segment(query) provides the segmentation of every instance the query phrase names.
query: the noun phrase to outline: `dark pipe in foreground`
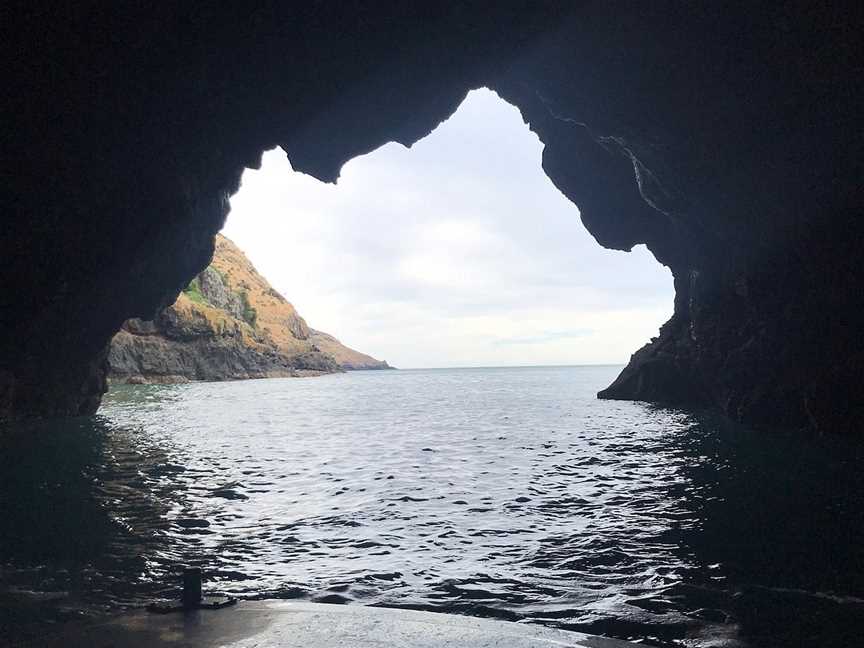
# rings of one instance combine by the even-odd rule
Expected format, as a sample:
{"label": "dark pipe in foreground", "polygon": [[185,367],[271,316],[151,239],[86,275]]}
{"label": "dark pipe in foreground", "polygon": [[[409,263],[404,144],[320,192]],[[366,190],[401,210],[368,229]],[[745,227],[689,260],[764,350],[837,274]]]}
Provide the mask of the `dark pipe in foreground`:
{"label": "dark pipe in foreground", "polygon": [[186,612],[202,609],[219,609],[237,604],[237,599],[229,596],[217,596],[203,597],[203,578],[201,569],[196,567],[184,568],[182,578],[183,586],[180,605],[169,603],[155,603],[147,606],[148,611],[162,614],[181,611]]}
{"label": "dark pipe in foreground", "polygon": [[200,605],[202,600],[202,576],[200,568],[186,568],[183,573],[183,588],[181,600],[184,608],[194,608]]}

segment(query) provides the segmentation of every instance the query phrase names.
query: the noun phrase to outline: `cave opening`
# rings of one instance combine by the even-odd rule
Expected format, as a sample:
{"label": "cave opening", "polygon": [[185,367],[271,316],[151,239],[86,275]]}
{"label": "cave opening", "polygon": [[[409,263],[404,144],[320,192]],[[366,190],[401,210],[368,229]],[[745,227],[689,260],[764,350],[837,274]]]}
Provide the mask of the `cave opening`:
{"label": "cave opening", "polygon": [[281,148],[266,152],[260,169],[246,169],[222,232],[244,252],[261,274],[305,316],[311,327],[333,333],[346,344],[401,367],[622,364],[669,319],[674,294],[671,275],[642,244],[627,253],[600,247],[580,222],[578,208],[554,186],[542,169],[543,144],[524,122],[518,110],[489,89],[472,90],[452,116],[410,148],[392,142],[344,164],[336,184],[325,183],[294,170]]}

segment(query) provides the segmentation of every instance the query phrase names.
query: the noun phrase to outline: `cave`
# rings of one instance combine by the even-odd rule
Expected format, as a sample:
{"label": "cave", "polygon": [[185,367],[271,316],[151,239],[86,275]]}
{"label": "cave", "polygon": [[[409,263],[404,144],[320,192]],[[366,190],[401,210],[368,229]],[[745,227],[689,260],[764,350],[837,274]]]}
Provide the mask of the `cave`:
{"label": "cave", "polygon": [[625,250],[642,243],[673,272],[676,293],[674,315],[599,397],[717,408],[733,419],[755,426],[807,427],[818,433],[857,433],[862,407],[858,382],[864,363],[860,338],[864,276],[857,256],[864,238],[860,214],[861,9],[837,4],[664,3],[533,2],[267,3],[248,5],[27,3],[3,8],[4,231],[0,247],[4,270],[0,356],[0,420],[91,414],[106,390],[106,347],[113,333],[130,317],[150,318],[207,265],[244,168],[257,168],[264,150],[281,146],[299,171],[333,182],[345,162],[391,141],[412,145],[452,114],[470,90],[487,86],[515,107],[544,144],[543,170],[578,208],[586,228],[604,247]]}

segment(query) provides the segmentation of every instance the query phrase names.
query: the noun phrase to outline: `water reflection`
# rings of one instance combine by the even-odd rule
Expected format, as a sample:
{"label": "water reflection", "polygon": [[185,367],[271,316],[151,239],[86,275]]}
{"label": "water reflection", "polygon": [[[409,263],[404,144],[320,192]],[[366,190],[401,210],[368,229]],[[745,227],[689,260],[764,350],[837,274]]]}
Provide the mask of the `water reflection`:
{"label": "water reflection", "polygon": [[864,623],[864,477],[858,469],[863,450],[850,440],[750,432],[704,414],[688,414],[636,404],[595,401],[592,388],[606,376],[553,369],[541,371],[405,372],[315,380],[124,388],[113,392],[100,417],[3,430],[0,436],[0,549],[4,635],[37,631],[54,618],[139,604],[171,594],[178,567],[200,564],[210,576],[210,587],[245,597],[303,597],[321,601],[400,606],[520,620],[644,641],[658,646],[853,646]]}
{"label": "water reflection", "polygon": [[142,429],[117,428],[98,416],[57,422],[10,426],[0,431],[0,569],[3,605],[0,615],[0,630],[6,639],[40,634],[46,621],[63,620],[141,603],[141,593],[164,596],[173,592],[177,564],[167,556],[163,532],[168,526],[167,514],[173,502],[183,498],[182,491],[161,478],[179,464],[168,448],[153,443]]}
{"label": "water reflection", "polygon": [[693,523],[681,528],[680,553],[692,556],[696,571],[688,576],[678,596],[692,606],[702,605],[705,613],[715,618],[726,615],[740,624],[741,633],[753,646],[846,646],[858,644],[864,625],[864,474],[860,469],[864,449],[856,440],[837,437],[817,438],[805,433],[754,432],[704,413],[676,441],[682,459],[682,480],[675,489],[683,495]]}

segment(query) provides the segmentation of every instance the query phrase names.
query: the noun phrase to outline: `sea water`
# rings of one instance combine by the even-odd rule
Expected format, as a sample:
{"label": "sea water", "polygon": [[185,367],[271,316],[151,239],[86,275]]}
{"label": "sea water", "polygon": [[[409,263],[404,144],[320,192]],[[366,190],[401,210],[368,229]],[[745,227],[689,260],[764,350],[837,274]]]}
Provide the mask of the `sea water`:
{"label": "sea water", "polygon": [[621,367],[538,367],[367,371],[308,378],[112,388],[97,416],[7,429],[0,438],[0,553],[3,596],[15,602],[3,623],[37,632],[51,620],[116,611],[175,595],[180,568],[199,565],[205,572],[205,589],[246,598],[291,598],[358,605],[385,605],[537,623],[664,646],[855,646],[864,630],[864,484],[861,445],[853,440],[748,430],[713,415],[596,398],[595,393],[612,381]]}

